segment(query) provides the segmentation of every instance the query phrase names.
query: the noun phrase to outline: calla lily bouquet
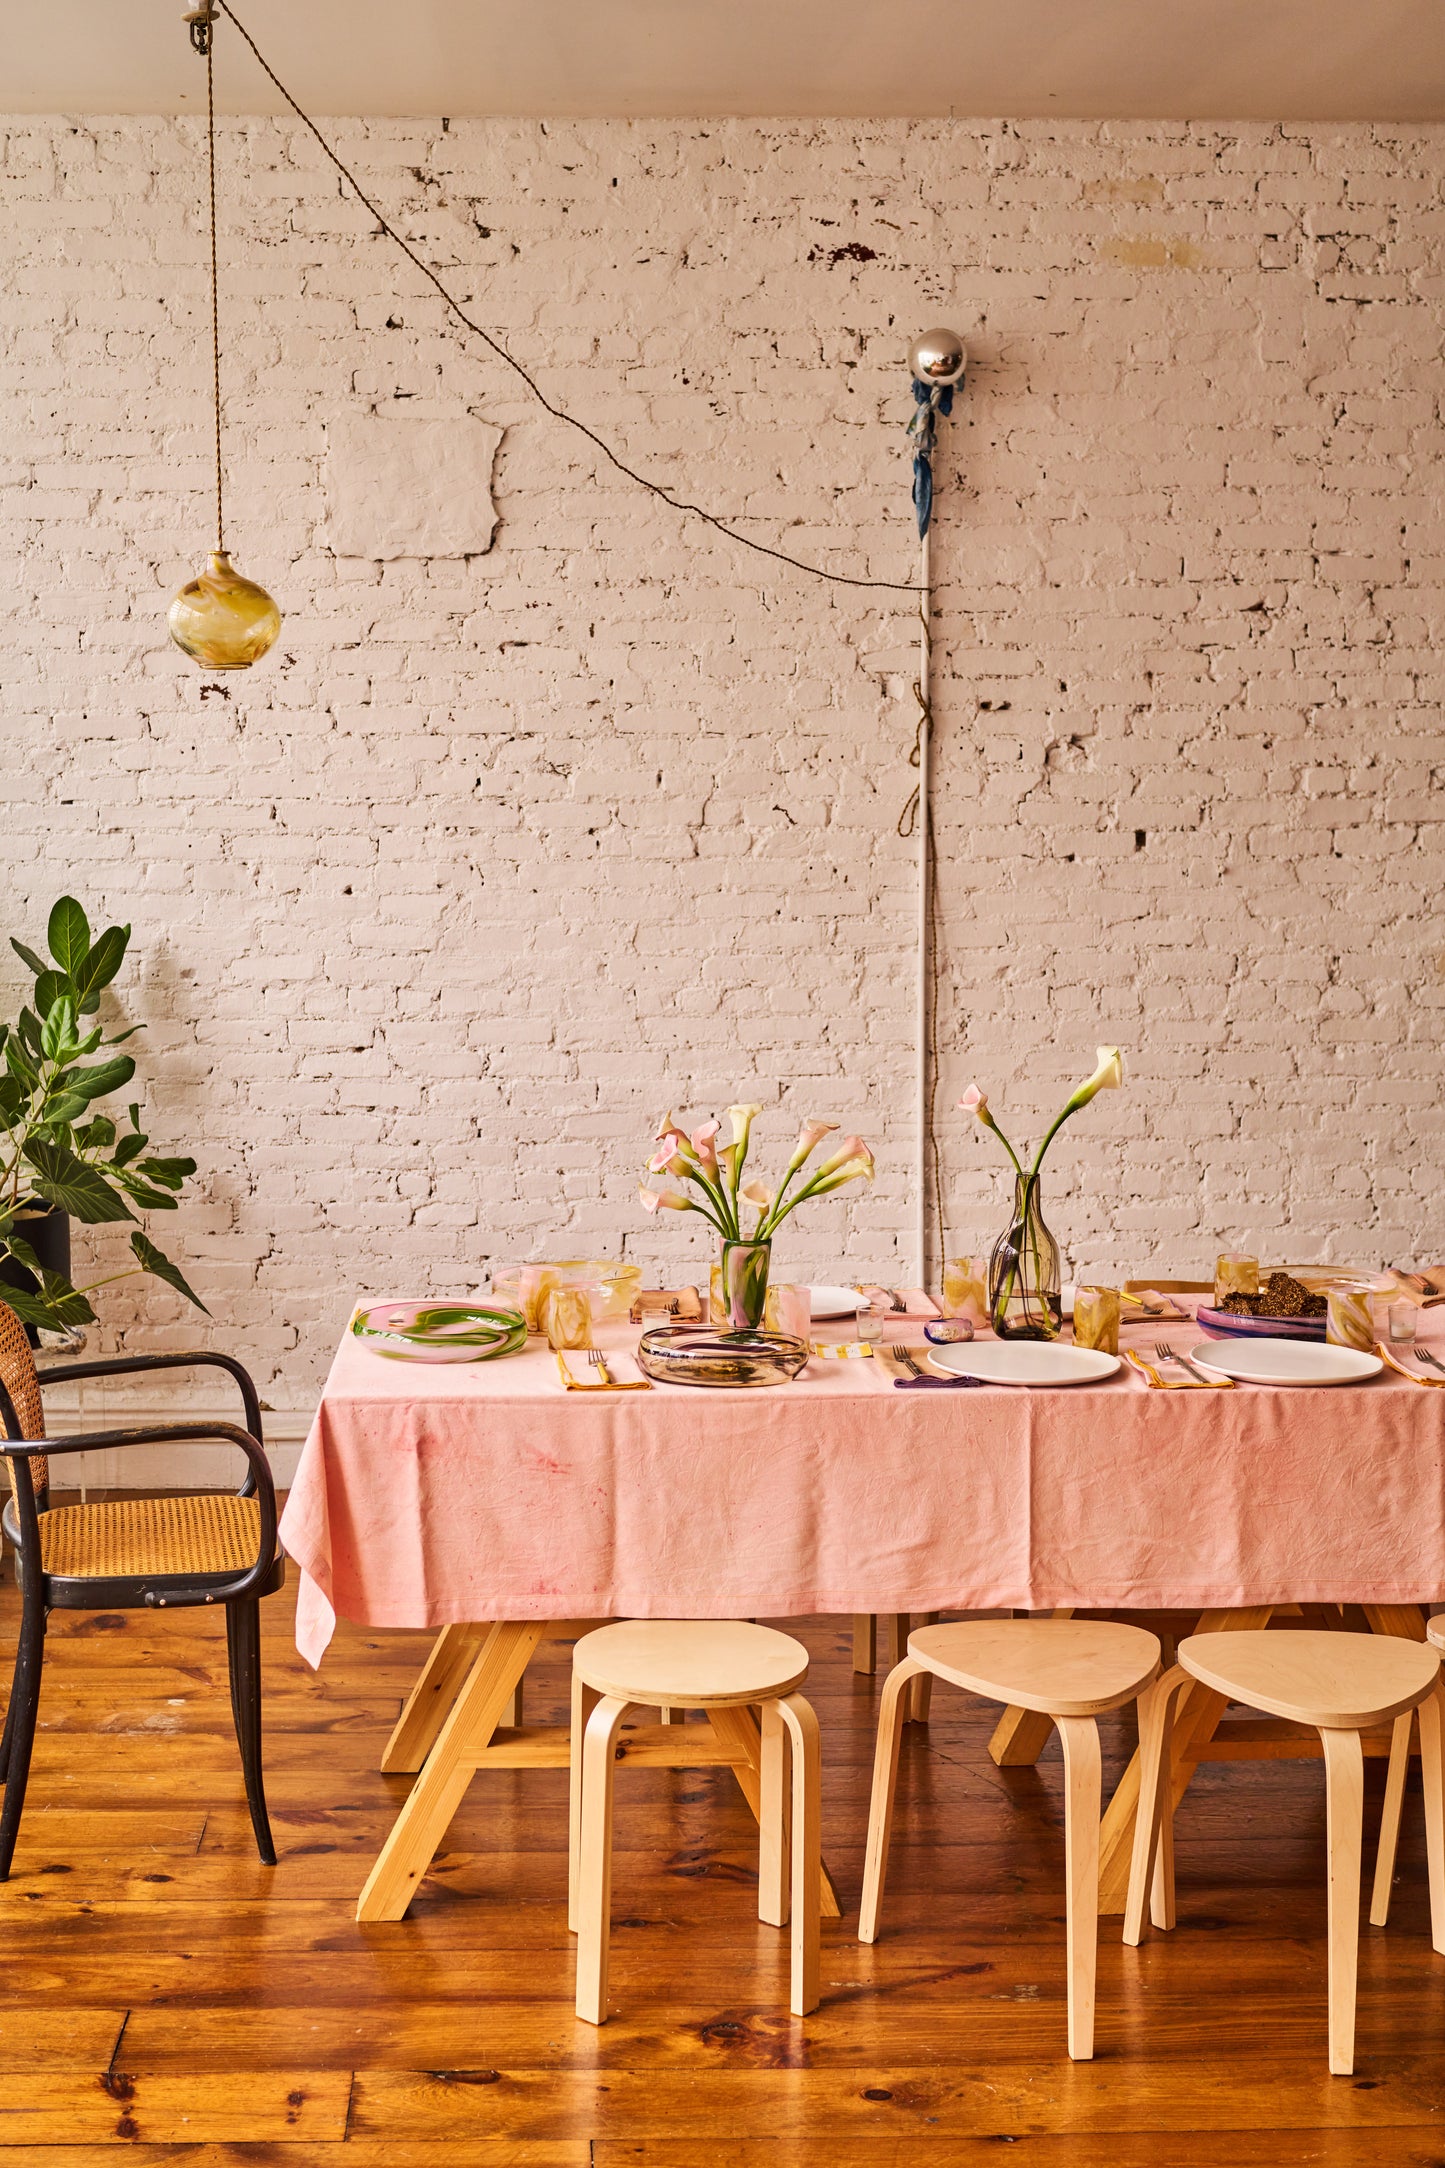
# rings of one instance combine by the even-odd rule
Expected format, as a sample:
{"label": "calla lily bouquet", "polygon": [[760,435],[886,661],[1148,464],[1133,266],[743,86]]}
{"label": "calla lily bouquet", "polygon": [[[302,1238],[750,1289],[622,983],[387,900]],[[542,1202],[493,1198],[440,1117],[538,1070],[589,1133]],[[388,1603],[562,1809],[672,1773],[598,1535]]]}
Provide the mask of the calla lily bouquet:
{"label": "calla lily bouquet", "polygon": [[971,1085],[958,1104],[961,1110],[973,1113],[979,1122],[994,1133],[1003,1145],[1020,1180],[1032,1185],[1036,1181],[1049,1146],[1057,1132],[1072,1115],[1090,1103],[1101,1089],[1121,1087],[1124,1076],[1122,1051],[1116,1047],[1099,1047],[1096,1069],[1071,1095],[1047,1131],[1026,1174],[1017,1154],[991,1113],[985,1096],[976,1085]]}
{"label": "calla lily bouquet", "polygon": [[1119,1087],[1123,1081],[1123,1058],[1118,1047],[1100,1047],[1095,1072],[1075,1089],[1048,1129],[1027,1170],[991,1113],[985,1095],[973,1085],[958,1104],[998,1137],[1008,1155],[1017,1178],[1014,1220],[994,1246],[989,1265],[990,1314],[995,1331],[1005,1337],[1052,1339],[1061,1327],[1060,1260],[1058,1246],[1044,1222],[1039,1201],[1039,1175],[1047,1150],[1062,1125],[1103,1089]]}
{"label": "calla lily bouquet", "polygon": [[[648,1172],[691,1184],[691,1191],[640,1186],[639,1196],[645,1210],[697,1211],[709,1220],[725,1243],[766,1243],[789,1213],[810,1199],[825,1195],[856,1179],[872,1180],[875,1160],[863,1138],[850,1135],[805,1174],[805,1166],[823,1140],[840,1126],[814,1117],[804,1121],[792,1155],[776,1188],[759,1179],[742,1183],[753,1123],[762,1108],[754,1103],[728,1108],[733,1139],[719,1146],[720,1122],[711,1119],[689,1134],[669,1113],[659,1126]],[[755,1226],[745,1232],[741,1224],[744,1205],[757,1210]]]}

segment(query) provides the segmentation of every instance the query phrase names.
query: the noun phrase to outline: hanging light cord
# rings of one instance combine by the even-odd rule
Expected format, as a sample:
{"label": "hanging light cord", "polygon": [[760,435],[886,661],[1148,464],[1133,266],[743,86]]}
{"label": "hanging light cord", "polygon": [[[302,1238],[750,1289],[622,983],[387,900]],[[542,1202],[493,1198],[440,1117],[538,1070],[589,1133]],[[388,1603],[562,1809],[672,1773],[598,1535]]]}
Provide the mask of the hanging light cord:
{"label": "hanging light cord", "polygon": [[207,72],[210,242],[211,250],[211,291],[213,386],[217,554],[224,554],[219,317],[215,114],[214,99],[213,39],[208,33],[204,41]]}
{"label": "hanging light cord", "polygon": [[[913,595],[920,592],[913,583],[868,579],[828,571],[750,537],[699,505],[679,498],[629,465],[595,430],[550,399],[527,370],[496,337],[469,315],[434,270],[386,219],[312,119],[280,80],[227,0],[212,0],[232,23],[269,81],[308,130],[352,192],[384,232],[438,292],[452,314],[522,380],[535,399],[552,417],[583,434],[621,474],[678,512],[698,518],[730,540],[809,575],[834,584]],[[212,135],[213,243],[214,252],[214,129]]]}

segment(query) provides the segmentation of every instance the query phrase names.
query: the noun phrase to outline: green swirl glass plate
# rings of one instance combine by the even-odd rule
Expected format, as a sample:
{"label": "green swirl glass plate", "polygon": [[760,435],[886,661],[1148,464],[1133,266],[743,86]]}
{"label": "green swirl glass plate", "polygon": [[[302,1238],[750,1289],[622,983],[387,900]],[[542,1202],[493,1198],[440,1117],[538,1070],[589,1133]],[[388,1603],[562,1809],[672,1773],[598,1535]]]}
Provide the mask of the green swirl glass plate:
{"label": "green swirl glass plate", "polygon": [[356,1313],[351,1330],[372,1352],[396,1360],[430,1363],[477,1362],[519,1351],[525,1346],[527,1335],[524,1317],[518,1310],[494,1304],[393,1302],[374,1305]]}

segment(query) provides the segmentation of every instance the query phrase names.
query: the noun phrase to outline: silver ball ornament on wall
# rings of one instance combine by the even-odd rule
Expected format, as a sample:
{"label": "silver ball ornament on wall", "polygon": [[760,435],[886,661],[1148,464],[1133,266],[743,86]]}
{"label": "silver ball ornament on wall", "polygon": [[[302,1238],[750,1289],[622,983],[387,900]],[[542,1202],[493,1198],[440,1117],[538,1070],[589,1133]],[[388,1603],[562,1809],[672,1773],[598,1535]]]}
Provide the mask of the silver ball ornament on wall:
{"label": "silver ball ornament on wall", "polygon": [[922,383],[939,387],[954,385],[962,381],[967,365],[967,351],[963,338],[953,330],[936,328],[918,335],[909,347],[908,362],[914,379]]}

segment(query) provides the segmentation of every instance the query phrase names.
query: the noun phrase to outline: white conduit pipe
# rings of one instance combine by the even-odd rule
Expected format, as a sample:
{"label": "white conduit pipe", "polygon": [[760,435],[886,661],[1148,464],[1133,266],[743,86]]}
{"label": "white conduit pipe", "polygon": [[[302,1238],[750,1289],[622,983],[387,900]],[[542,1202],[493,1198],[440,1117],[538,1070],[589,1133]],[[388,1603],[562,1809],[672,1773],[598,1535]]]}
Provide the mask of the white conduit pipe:
{"label": "white conduit pipe", "polygon": [[921,709],[918,730],[918,900],[916,1014],[917,1077],[917,1286],[927,1289],[929,1258],[929,1150],[930,1142],[932,957],[930,944],[931,812],[930,763],[931,529],[920,542],[920,640],[918,686]]}

